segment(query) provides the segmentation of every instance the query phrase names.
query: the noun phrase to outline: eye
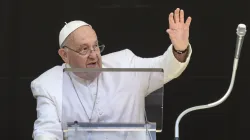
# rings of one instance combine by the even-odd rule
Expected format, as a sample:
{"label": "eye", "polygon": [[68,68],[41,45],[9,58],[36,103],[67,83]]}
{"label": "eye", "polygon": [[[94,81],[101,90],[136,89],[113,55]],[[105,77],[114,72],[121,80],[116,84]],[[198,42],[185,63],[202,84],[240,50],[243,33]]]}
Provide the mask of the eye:
{"label": "eye", "polygon": [[77,51],[80,52],[85,51],[89,48],[85,47],[80,47]]}
{"label": "eye", "polygon": [[84,51],[89,50],[87,49],[89,48],[85,47],[81,49]]}

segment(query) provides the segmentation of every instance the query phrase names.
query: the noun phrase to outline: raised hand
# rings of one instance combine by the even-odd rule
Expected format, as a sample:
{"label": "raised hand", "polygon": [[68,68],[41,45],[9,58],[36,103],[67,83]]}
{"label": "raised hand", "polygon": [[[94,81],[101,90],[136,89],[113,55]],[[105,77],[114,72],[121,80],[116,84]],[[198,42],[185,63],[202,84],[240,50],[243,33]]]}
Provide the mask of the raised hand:
{"label": "raised hand", "polygon": [[180,51],[184,50],[188,47],[189,41],[189,29],[191,22],[191,17],[188,17],[185,23],[184,20],[184,11],[177,8],[174,12],[175,13],[171,12],[169,15],[169,29],[167,29],[167,34],[168,32],[171,41],[176,50],[180,50]]}

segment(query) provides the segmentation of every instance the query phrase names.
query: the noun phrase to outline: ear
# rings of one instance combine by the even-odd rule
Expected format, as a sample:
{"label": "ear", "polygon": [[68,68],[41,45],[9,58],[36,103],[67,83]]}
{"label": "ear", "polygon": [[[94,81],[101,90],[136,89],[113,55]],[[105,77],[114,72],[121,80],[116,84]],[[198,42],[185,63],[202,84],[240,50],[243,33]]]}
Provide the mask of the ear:
{"label": "ear", "polygon": [[66,51],[64,50],[66,49],[61,48],[58,50],[58,54],[61,56],[62,60],[66,63],[69,63],[68,55]]}

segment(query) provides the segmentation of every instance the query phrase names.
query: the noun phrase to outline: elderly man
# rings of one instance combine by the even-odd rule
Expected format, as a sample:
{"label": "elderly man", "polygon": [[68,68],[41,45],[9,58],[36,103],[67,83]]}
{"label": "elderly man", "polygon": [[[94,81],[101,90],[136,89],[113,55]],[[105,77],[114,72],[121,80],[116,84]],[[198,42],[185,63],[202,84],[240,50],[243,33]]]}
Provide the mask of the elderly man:
{"label": "elderly man", "polygon": [[[137,56],[131,51],[127,49],[102,56],[101,55],[104,46],[98,42],[97,36],[93,28],[88,24],[82,21],[73,21],[66,24],[59,33],[59,44],[60,48],[58,52],[65,63],[61,66],[56,66],[50,69],[31,82],[31,87],[33,95],[37,101],[37,119],[34,124],[33,138],[37,140],[45,140],[63,139],[62,127],[61,123],[62,119],[62,108],[65,109],[67,119],[72,121],[75,119],[85,122],[117,122],[121,121],[126,122],[131,122],[140,121],[144,118],[137,118],[132,116],[139,116],[142,114],[135,114],[140,112],[136,106],[132,101],[136,101],[134,94],[146,94],[144,93],[133,93],[130,89],[124,88],[127,84],[121,80],[119,87],[116,82],[110,83],[105,83],[105,79],[99,79],[99,84],[107,86],[99,91],[98,95],[95,94],[95,101],[92,97],[92,93],[96,88],[96,84],[95,80],[88,82],[88,79],[82,79],[74,75],[67,75],[66,78],[68,85],[62,88],[64,75],[63,70],[65,68],[164,68],[164,83],[166,83],[180,75],[188,65],[192,51],[189,42],[189,27],[192,19],[188,17],[185,23],[184,18],[184,11],[177,8],[174,12],[169,14],[169,28],[166,32],[168,33],[172,43],[163,55],[153,58],[142,58]],[[67,90],[71,93],[66,98],[62,96],[63,90]],[[139,79],[143,77],[132,75],[136,77],[126,77],[128,78]],[[72,112],[77,113],[77,116],[70,116]],[[132,89],[136,91],[136,86]],[[98,100],[98,105],[96,100]]]}

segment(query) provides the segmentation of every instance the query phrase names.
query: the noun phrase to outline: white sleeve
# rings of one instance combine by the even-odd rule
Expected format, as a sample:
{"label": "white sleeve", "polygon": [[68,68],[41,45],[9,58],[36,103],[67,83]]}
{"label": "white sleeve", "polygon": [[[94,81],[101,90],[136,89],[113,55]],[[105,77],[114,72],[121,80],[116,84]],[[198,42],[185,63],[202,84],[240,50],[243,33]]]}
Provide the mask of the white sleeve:
{"label": "white sleeve", "polygon": [[[175,78],[176,78],[182,74],[182,73],[186,68],[189,63],[192,52],[192,49],[190,43],[189,45],[189,50],[187,58],[185,62],[179,62],[175,57],[172,50],[173,49],[172,47],[174,46],[170,45],[169,47],[163,55],[157,57],[149,58],[143,58],[139,57],[132,53],[132,51],[128,50],[127,51],[127,56],[131,57],[131,59],[130,64],[132,68],[163,68],[164,72],[164,77],[163,81],[165,85],[167,83],[170,81]],[[153,85],[157,85],[154,83],[153,84],[151,83],[156,81],[151,81],[150,84],[151,82],[150,92],[155,91],[153,90],[159,89]],[[158,75],[153,75],[156,76]]]}
{"label": "white sleeve", "polygon": [[36,107],[37,113],[37,118],[34,124],[34,128],[33,135],[34,140],[61,140],[63,139],[63,135],[60,120],[59,122],[59,117],[57,113],[56,107],[52,100],[48,95],[46,91],[40,86],[36,85],[33,83],[31,83],[31,86],[32,92],[37,101],[37,109]]}

